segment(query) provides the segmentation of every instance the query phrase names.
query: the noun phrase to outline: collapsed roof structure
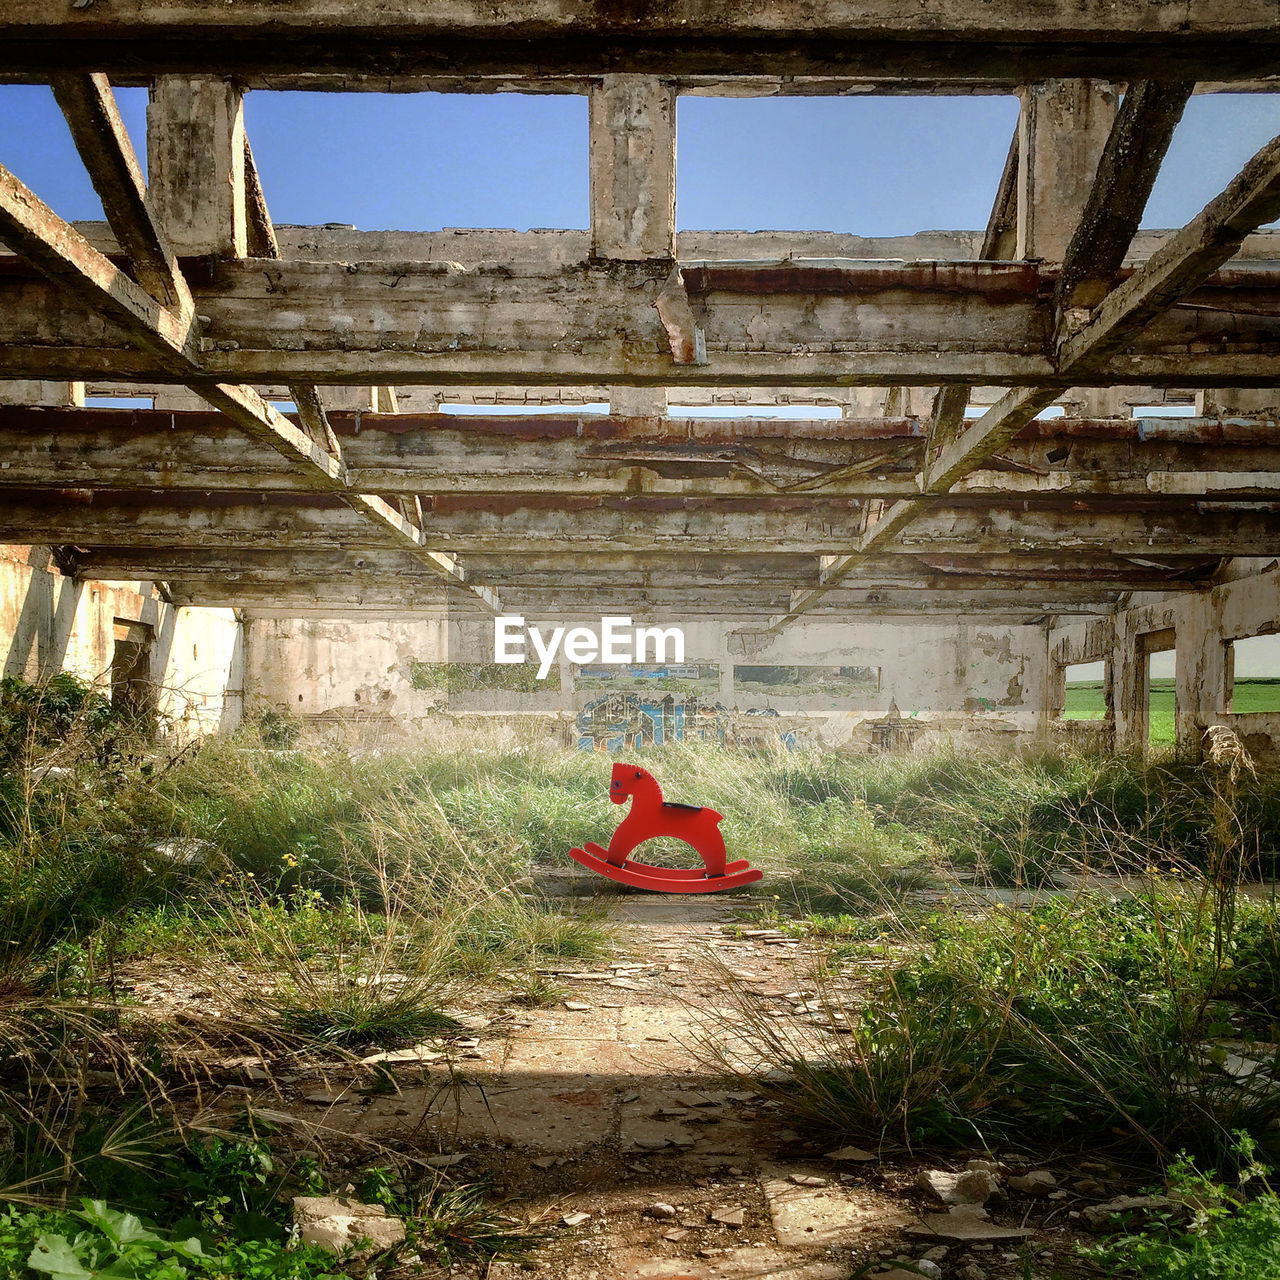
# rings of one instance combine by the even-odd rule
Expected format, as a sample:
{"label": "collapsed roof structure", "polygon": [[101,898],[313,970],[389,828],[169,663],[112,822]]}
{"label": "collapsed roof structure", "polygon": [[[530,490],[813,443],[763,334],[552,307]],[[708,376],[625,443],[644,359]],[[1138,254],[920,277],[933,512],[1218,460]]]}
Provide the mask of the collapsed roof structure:
{"label": "collapsed roof structure", "polygon": [[[1153,0],[1140,6],[1081,0],[945,0],[912,8],[882,0],[759,0],[727,6],[533,0],[359,4],[351,0],[191,0],[107,7],[71,0],[10,0],[0,17],[0,80],[52,84],[108,222],[69,226],[8,171],[0,171],[0,484],[0,542],[52,544],[70,576],[159,581],[169,601],[293,617],[358,612],[596,616],[622,600],[638,615],[731,619],[737,652],[751,654],[803,619],[959,619],[1052,629],[1174,593],[1204,593],[1265,567],[1280,547],[1280,233],[1258,229],[1280,216],[1280,138],[1268,145],[1183,229],[1138,230],[1144,207],[1184,107],[1195,92],[1271,92],[1280,86],[1280,23],[1273,0]],[[590,231],[388,233],[273,226],[244,127],[245,92],[283,90],[581,93],[590,99]],[[1019,94],[1021,112],[986,228],[879,240],[833,233],[675,231],[677,96],[871,94]],[[837,405],[839,418],[670,418],[667,395],[687,405]],[[148,85],[147,185],[113,99],[112,85]],[[443,416],[440,401],[560,407],[555,415]],[[84,390],[151,398],[152,409],[82,408]],[[1193,405],[1193,417],[1134,417],[1134,407]]]}

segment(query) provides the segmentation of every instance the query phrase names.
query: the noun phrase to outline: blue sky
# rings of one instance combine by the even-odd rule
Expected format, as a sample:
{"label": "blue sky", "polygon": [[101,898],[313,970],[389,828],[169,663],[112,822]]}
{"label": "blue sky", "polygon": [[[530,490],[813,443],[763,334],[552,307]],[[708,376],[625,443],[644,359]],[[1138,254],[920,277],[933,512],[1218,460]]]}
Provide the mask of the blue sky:
{"label": "blue sky", "polygon": [[[587,215],[587,118],[584,98],[500,95],[257,94],[248,95],[247,123],[273,216],[280,223],[347,222],[365,229],[427,230],[447,226],[586,227]],[[984,226],[1018,111],[1012,98],[680,99],[678,215],[682,229],[822,229],[883,235]],[[1280,95],[1214,95],[1192,99],[1143,221],[1148,226],[1180,226],[1227,183],[1248,157],[1280,130]],[[0,159],[65,217],[100,218],[100,208],[47,88],[0,85]],[[140,152],[145,134],[145,91],[121,90],[121,109]]]}

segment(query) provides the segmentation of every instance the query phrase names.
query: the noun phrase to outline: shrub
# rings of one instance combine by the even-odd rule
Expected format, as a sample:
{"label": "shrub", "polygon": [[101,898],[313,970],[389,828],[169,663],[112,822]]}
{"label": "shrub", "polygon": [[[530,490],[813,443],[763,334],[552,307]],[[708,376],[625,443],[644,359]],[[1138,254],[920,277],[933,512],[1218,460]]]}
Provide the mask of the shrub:
{"label": "shrub", "polygon": [[9,768],[65,741],[77,732],[100,748],[109,731],[121,728],[128,721],[96,687],[69,673],[61,673],[33,684],[14,674],[0,679],[0,769]]}

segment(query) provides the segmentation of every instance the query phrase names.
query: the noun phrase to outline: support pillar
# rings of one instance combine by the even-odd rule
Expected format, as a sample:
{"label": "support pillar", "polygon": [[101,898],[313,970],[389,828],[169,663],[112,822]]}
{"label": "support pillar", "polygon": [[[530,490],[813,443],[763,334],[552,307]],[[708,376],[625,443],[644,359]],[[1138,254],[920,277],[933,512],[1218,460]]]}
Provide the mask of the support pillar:
{"label": "support pillar", "polygon": [[674,259],[675,255],[676,94],[673,86],[653,76],[627,73],[606,75],[592,87],[589,96],[591,252],[593,257],[626,260]]}
{"label": "support pillar", "polygon": [[1198,416],[1213,417],[1280,418],[1280,388],[1210,388],[1197,393],[1196,406]]}
{"label": "support pillar", "polygon": [[246,203],[245,141],[242,91],[230,81],[216,76],[158,75],[147,111],[149,194],[155,214],[177,255],[241,257],[247,254],[248,222]]}
{"label": "support pillar", "polygon": [[1039,82],[1022,89],[1018,136],[1016,257],[1062,262],[1088,198],[1104,147],[1119,108],[1119,90],[1110,82],[1075,79],[1058,79]]}
{"label": "support pillar", "polygon": [[609,412],[612,417],[666,417],[668,408],[667,390],[663,387],[645,387],[615,386],[609,389]]}
{"label": "support pillar", "polygon": [[55,407],[83,407],[86,387],[82,381],[0,380],[0,405]]}

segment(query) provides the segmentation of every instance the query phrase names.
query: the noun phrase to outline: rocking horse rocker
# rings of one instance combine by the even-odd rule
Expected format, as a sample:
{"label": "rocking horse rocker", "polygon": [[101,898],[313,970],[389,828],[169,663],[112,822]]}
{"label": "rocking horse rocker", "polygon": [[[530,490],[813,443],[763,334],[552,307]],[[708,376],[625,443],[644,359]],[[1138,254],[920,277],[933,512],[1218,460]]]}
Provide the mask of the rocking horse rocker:
{"label": "rocking horse rocker", "polygon": [[[665,802],[658,782],[645,770],[633,765],[614,764],[609,795],[613,803],[622,804],[630,796],[633,807],[614,832],[607,849],[593,842],[570,850],[570,856],[589,869],[627,885],[658,892],[701,893],[734,888],[760,880],[764,874],[744,860],[727,863],[725,845],[718,828],[722,815],[706,807]],[[703,869],[670,869],[632,860],[627,856],[645,840],[670,836],[693,846],[704,862]]]}

